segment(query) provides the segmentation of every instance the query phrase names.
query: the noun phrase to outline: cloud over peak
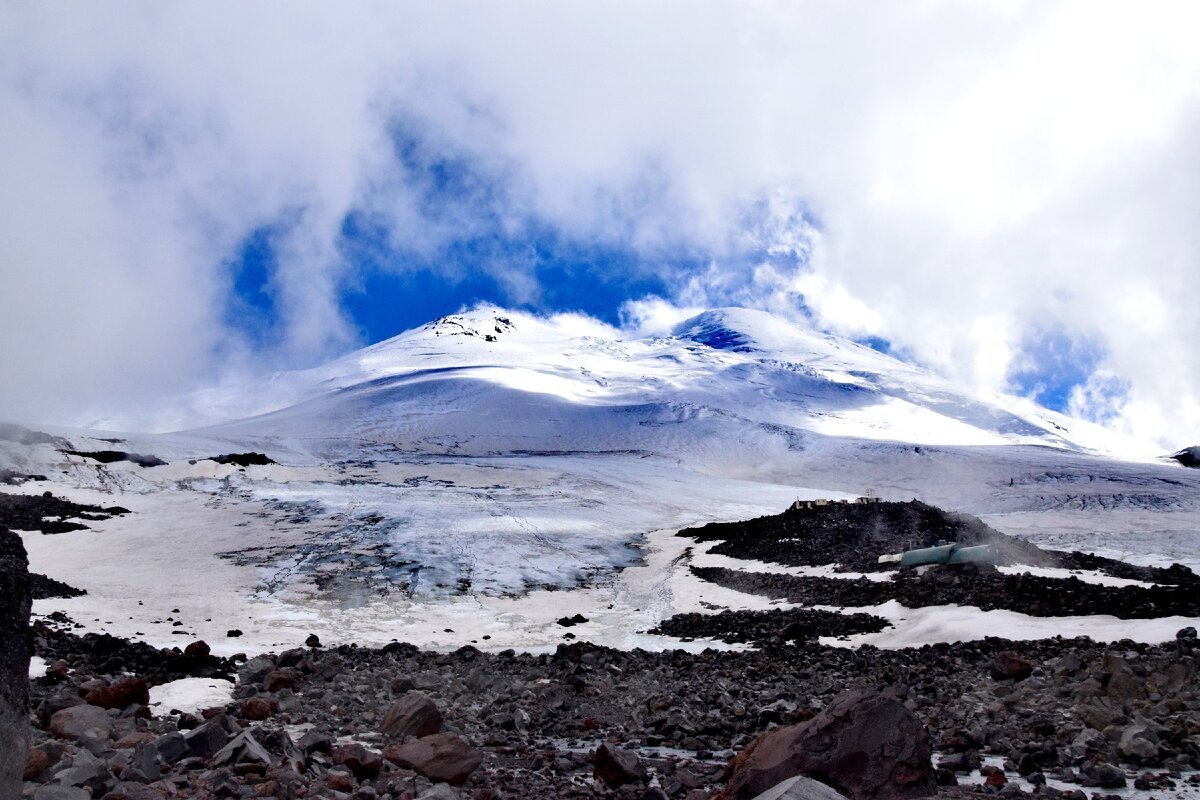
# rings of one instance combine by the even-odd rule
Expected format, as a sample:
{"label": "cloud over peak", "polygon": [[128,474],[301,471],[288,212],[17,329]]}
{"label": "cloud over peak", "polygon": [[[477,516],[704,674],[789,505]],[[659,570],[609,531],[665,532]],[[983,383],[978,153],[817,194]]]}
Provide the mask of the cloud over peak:
{"label": "cloud over peak", "polygon": [[[905,6],[797,4],[369,4],[356,6],[114,3],[97,6],[10,4],[0,11],[0,162],[4,292],[0,300],[1,369],[23,378],[0,389],[0,414],[34,419],[144,402],[239,371],[306,365],[377,335],[372,319],[426,319],[478,298],[550,311],[577,308],[617,321],[623,301],[657,295],[665,303],[624,306],[639,325],[663,324],[668,307],[742,304],[806,317],[848,336],[878,337],[980,390],[1049,385],[1077,412],[1170,444],[1200,440],[1200,319],[1200,235],[1193,225],[1200,207],[1200,57],[1190,40],[1199,14],[1191,4],[1002,3]],[[1055,352],[1087,369],[1063,369],[1046,347],[1047,335],[1063,340]]]}

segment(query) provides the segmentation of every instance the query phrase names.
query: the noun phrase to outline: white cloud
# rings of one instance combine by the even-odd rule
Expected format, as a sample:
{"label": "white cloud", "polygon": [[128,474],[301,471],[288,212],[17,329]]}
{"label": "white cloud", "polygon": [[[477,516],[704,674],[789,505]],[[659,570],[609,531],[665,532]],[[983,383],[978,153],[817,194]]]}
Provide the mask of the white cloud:
{"label": "white cloud", "polygon": [[[1200,441],[1200,267],[1200,50],[1192,44],[1200,9],[1189,3],[1138,6],[1089,2],[960,4],[554,4],[513,2],[483,6],[451,4],[6,4],[0,11],[1,269],[0,369],[13,376],[0,390],[0,413],[34,419],[186,388],[243,365],[300,364],[353,344],[355,333],[338,308],[339,287],[352,278],[337,249],[342,219],[353,208],[384,221],[394,242],[427,251],[479,223],[473,201],[434,221],[423,210],[419,181],[396,163],[389,134],[397,123],[476,165],[504,189],[485,211],[515,229],[532,217],[568,236],[638,247],[645,253],[706,253],[703,267],[672,276],[676,303],[739,302],[795,312],[801,293],[820,322],[853,335],[883,335],[951,375],[984,388],[1003,384],[1027,333],[1047,323],[1104,347],[1103,370],[1128,386],[1127,401],[1106,413],[1109,422],[1174,445]],[[249,231],[281,222],[278,341],[266,348],[245,340],[223,316],[231,278],[225,266]],[[532,271],[485,264],[517,300],[541,296]],[[662,308],[631,304],[626,313],[648,325],[665,325]]]}

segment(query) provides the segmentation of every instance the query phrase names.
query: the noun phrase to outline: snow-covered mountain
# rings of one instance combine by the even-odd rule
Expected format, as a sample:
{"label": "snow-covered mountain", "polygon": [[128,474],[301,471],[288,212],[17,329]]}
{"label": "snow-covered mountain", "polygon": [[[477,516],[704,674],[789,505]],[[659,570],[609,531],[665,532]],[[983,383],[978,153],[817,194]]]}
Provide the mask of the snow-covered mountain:
{"label": "snow-covered mountain", "polygon": [[[54,436],[0,438],[0,467],[49,477],[16,489],[127,507],[133,515],[86,523],[95,530],[25,538],[36,568],[88,590],[89,596],[51,604],[98,628],[168,643],[178,617],[169,613],[183,594],[194,604],[185,630],[217,642],[233,627],[262,647],[299,640],[311,629],[332,640],[385,641],[396,636],[447,648],[470,640],[499,646],[550,646],[561,637],[552,620],[578,611],[593,621],[580,635],[620,644],[647,644],[642,632],[671,612],[765,602],[690,580],[687,566],[706,558],[670,534],[686,525],[776,512],[798,497],[913,497],[982,516],[998,528],[1045,544],[1200,563],[1194,532],[1200,519],[1200,472],[1152,458],[1152,449],[1013,396],[974,396],[924,369],[843,339],[819,333],[757,311],[717,308],[682,322],[668,335],[639,337],[572,314],[543,318],[487,306],[444,318],[311,370],[277,374],[248,386],[213,389],[179,404],[196,422],[172,433],[147,434],[47,429]],[[110,449],[153,455],[167,464],[150,467],[67,454]],[[263,452],[277,463],[242,467],[206,460],[212,455]]]}
{"label": "snow-covered mountain", "polygon": [[[972,397],[929,372],[850,341],[803,328],[760,311],[732,308],[707,311],[679,324],[670,336],[636,337],[569,314],[549,319],[483,306],[471,312],[446,317],[313,370],[276,375],[248,397],[267,413],[212,426],[206,434],[273,438],[281,442],[309,441],[325,456],[320,439],[386,442],[412,451],[449,452],[443,436],[454,440],[454,452],[478,454],[518,449],[675,449],[671,441],[655,433],[653,427],[689,423],[696,429],[718,427],[735,441],[753,438],[754,462],[780,445],[793,447],[807,433],[928,445],[1034,445],[1123,457],[1149,457],[1155,450],[1092,424],[1062,416],[1018,397]],[[250,406],[244,389],[205,398],[209,413],[233,414]]]}

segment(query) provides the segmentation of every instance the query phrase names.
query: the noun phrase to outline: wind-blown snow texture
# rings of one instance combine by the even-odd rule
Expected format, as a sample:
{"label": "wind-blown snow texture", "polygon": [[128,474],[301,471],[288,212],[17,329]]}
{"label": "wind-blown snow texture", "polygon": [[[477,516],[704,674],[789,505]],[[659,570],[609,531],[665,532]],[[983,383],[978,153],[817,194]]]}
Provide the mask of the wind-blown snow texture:
{"label": "wind-blown snow texture", "polygon": [[[63,493],[77,502],[123,505],[134,513],[69,534],[25,537],[34,569],[88,590],[87,597],[43,602],[38,609],[61,608],[93,627],[168,644],[177,631],[219,640],[230,627],[245,631],[227,650],[296,643],[312,629],[324,640],[386,641],[394,637],[447,648],[471,640],[490,646],[551,647],[564,633],[552,620],[578,611],[591,620],[574,634],[622,646],[663,642],[640,634],[677,611],[761,607],[763,600],[691,581],[687,568],[693,555],[668,535],[686,525],[776,512],[798,497],[846,497],[870,491],[889,499],[914,498],[985,517],[994,527],[1050,545],[1197,564],[1200,476],[1098,426],[1072,419],[1011,396],[971,397],[927,371],[851,342],[804,329],[757,311],[711,310],[678,325],[671,336],[636,338],[573,316],[546,319],[485,307],[442,319],[312,370],[277,375],[249,389],[211,391],[189,402],[204,409],[206,425],[177,433],[134,435],[53,429],[51,436],[0,441],[1,467],[50,477],[16,491]],[[167,465],[103,464],[61,452],[117,449],[164,458]],[[247,451],[264,453],[277,463],[239,467],[206,459]],[[171,613],[187,596],[187,618]]]}

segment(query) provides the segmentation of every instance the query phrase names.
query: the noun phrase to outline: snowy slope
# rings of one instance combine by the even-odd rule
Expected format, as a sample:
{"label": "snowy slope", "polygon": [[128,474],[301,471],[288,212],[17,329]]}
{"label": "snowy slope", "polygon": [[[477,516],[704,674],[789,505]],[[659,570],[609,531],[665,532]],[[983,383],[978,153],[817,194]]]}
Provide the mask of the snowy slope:
{"label": "snowy slope", "polygon": [[[667,644],[641,633],[672,612],[763,605],[762,599],[696,583],[686,568],[696,556],[670,534],[683,526],[775,512],[797,497],[847,497],[873,491],[889,499],[917,498],[986,517],[993,526],[1045,543],[1136,556],[1139,560],[1199,563],[1200,473],[1147,459],[1149,448],[1015,397],[974,397],[931,373],[860,345],[743,308],[710,310],[682,323],[668,336],[640,337],[571,314],[548,319],[483,307],[445,318],[311,370],[278,374],[252,385],[207,391],[180,404],[194,423],[172,433],[140,434],[54,429],[78,450],[120,449],[155,455],[171,463],[149,468],[64,455],[58,445],[0,441],[0,466],[51,477],[16,490],[62,494],[83,502],[119,503],[135,512],[71,534],[25,537],[35,568],[90,591],[84,598],[40,602],[39,612],[61,609],[89,626],[165,644],[175,642],[171,609],[188,597],[187,632],[219,643],[229,627],[246,631],[231,649],[288,645],[316,630],[324,640],[386,641],[394,636],[445,648],[473,641],[495,647],[552,647],[563,635],[553,620],[577,612],[595,621],[574,633],[621,646]],[[279,463],[243,468],[203,460],[219,453],[262,451]]]}
{"label": "snowy slope", "polygon": [[[645,408],[648,415],[733,416],[752,424],[767,424],[831,435],[935,445],[1035,444],[1122,457],[1154,457],[1155,450],[1089,423],[1070,419],[1013,396],[971,397],[927,371],[849,341],[807,330],[757,310],[727,309],[708,311],[680,324],[670,337],[638,338],[569,314],[547,320],[484,306],[468,313],[449,316],[311,371],[275,375],[267,385],[205,399],[208,414],[245,411],[247,396],[278,414],[216,427],[235,436],[349,435],[365,424],[369,436],[393,435],[385,420],[373,421],[364,406],[373,406],[379,417],[390,418],[398,408],[408,418],[443,406],[448,395],[462,395],[468,383],[483,385],[475,406],[486,410],[486,392],[493,388],[543,396],[574,406],[567,416],[585,414],[579,408]],[[327,421],[319,432],[311,426],[315,416]],[[335,413],[340,405],[349,416]]]}

